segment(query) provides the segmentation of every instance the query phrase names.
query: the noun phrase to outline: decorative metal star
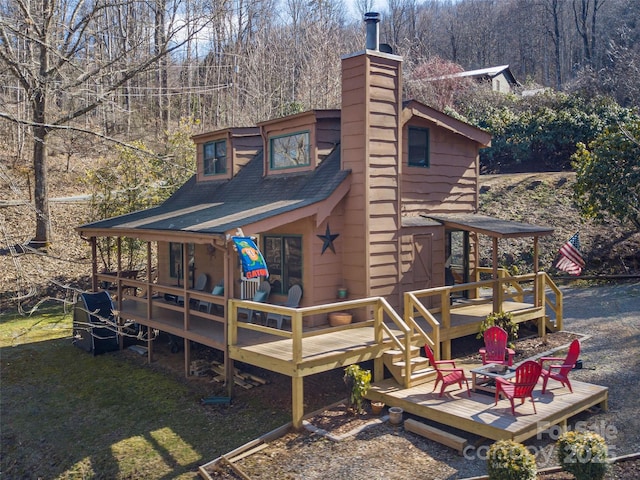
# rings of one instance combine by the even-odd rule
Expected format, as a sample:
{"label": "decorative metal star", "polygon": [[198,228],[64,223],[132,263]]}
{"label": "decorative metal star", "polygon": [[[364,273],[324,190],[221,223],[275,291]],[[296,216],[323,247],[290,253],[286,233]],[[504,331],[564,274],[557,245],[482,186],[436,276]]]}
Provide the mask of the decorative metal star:
{"label": "decorative metal star", "polygon": [[317,235],[318,238],[322,239],[324,243],[322,248],[321,255],[324,254],[325,250],[329,247],[335,255],[335,248],[333,242],[340,234],[331,234],[329,224],[326,225],[326,231],[324,235]]}

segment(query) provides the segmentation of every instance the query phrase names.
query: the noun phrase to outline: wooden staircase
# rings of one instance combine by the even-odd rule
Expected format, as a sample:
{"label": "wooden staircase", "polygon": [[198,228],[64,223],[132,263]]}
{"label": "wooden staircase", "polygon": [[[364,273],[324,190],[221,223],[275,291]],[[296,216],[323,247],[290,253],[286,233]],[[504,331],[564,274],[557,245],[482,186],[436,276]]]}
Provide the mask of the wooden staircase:
{"label": "wooden staircase", "polygon": [[[403,350],[395,349],[385,351],[383,355],[383,362],[396,381],[401,385],[410,387],[429,382],[435,378],[436,372],[429,364],[429,360],[420,355],[420,347],[416,346],[412,346],[410,352],[410,360],[408,368],[405,362]],[[406,376],[409,375],[408,383]]]}

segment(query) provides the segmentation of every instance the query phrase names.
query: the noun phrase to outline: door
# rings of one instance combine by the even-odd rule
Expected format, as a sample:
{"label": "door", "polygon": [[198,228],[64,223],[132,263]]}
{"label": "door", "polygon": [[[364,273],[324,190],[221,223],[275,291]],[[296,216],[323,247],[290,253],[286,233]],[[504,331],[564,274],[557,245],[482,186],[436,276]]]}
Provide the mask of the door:
{"label": "door", "polygon": [[[445,234],[445,285],[456,285],[469,282],[469,233],[461,230],[447,230]],[[468,291],[456,292],[455,296],[464,298],[468,298]]]}

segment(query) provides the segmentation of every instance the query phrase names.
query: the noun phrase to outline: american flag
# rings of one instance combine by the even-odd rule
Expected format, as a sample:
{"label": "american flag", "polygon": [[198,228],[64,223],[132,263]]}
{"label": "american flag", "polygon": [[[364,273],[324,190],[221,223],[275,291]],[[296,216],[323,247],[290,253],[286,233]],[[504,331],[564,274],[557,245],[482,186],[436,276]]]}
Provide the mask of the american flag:
{"label": "american flag", "polygon": [[571,275],[580,275],[585,264],[584,259],[580,251],[579,233],[576,233],[560,248],[559,253],[560,257],[555,266],[560,270],[568,273]]}

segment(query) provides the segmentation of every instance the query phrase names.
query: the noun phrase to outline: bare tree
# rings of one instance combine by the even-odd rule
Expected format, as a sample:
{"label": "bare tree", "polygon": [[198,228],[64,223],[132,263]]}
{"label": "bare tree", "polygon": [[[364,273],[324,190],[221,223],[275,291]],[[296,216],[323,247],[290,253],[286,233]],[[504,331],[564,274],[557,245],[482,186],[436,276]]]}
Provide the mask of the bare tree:
{"label": "bare tree", "polygon": [[[11,121],[29,125],[33,135],[34,196],[37,213],[33,245],[46,248],[50,240],[47,170],[48,166],[47,139],[50,132],[57,128],[65,128],[72,121],[86,115],[110,100],[112,94],[165,57],[185,44],[184,23],[177,21],[180,5],[180,1],[167,2],[167,17],[164,35],[157,38],[155,49],[149,49],[140,37],[117,38],[118,29],[104,30],[108,15],[116,19],[124,6],[144,25],[151,25],[148,2],[133,0],[114,2],[95,0],[66,1],[62,0],[6,0],[0,8],[0,61],[16,80],[29,104],[30,118],[21,118],[5,113],[0,114]],[[160,6],[165,2],[152,2],[151,9]],[[207,22],[200,22],[202,29]]]}
{"label": "bare tree", "polygon": [[577,31],[582,41],[584,52],[584,58],[587,65],[593,68],[596,52],[596,47],[597,15],[599,10],[606,0],[573,0],[573,5],[574,19]]}

